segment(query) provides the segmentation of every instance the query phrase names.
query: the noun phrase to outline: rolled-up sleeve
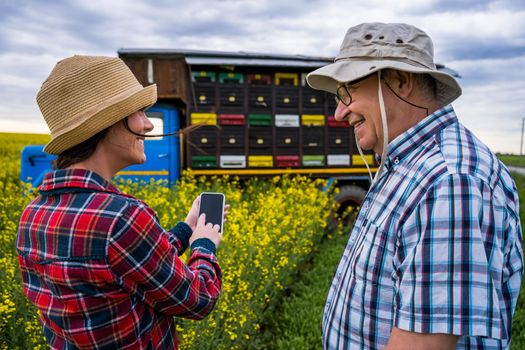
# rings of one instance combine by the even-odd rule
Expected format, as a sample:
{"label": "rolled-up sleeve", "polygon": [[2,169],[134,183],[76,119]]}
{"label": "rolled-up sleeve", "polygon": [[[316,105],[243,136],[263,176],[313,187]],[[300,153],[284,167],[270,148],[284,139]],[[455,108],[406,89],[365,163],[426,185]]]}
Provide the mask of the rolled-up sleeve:
{"label": "rolled-up sleeve", "polygon": [[447,176],[432,186],[423,196],[401,229],[398,238],[397,251],[394,264],[395,296],[395,326],[408,331],[424,333],[442,333],[504,339],[509,339],[513,308],[509,296],[518,293],[523,268],[520,248],[521,230],[518,218],[509,213],[503,196],[491,189],[489,185],[478,179],[467,175],[454,174]]}
{"label": "rolled-up sleeve", "polygon": [[183,225],[175,228],[175,232],[165,231],[159,224],[153,211],[145,205],[136,205],[132,204],[127,209],[112,232],[108,254],[109,265],[122,287],[159,312],[170,315],[194,319],[201,319],[210,313],[219,297],[221,288],[221,272],[214,250],[207,248],[212,241],[193,245],[187,265],[179,258],[179,254],[187,245],[184,238],[189,228]]}

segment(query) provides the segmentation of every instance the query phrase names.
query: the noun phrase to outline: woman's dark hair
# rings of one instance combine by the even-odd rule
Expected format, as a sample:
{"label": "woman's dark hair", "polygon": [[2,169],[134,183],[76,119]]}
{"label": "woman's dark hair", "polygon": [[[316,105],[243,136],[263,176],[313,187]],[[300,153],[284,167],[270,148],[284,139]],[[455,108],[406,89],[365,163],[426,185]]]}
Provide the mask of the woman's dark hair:
{"label": "woman's dark hair", "polygon": [[88,139],[79,144],[72,147],[61,153],[58,157],[56,161],[56,165],[57,169],[64,169],[74,164],[82,161],[90,157],[95,151],[98,144],[106,135],[109,128],[106,128]]}

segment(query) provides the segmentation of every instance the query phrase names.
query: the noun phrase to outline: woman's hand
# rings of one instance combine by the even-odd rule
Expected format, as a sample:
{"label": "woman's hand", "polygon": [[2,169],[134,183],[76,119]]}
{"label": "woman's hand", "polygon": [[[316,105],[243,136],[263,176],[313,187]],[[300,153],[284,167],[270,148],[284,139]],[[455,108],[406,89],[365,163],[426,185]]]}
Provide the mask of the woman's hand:
{"label": "woman's hand", "polygon": [[[185,220],[185,223],[193,230],[191,231],[195,231],[199,217],[200,198],[200,194],[194,201],[190,210]],[[223,217],[223,223],[227,222],[227,217],[230,206],[231,205],[227,204],[224,206]]]}
{"label": "woman's hand", "polygon": [[200,200],[200,194],[194,201],[190,210],[185,220],[185,223],[193,230],[191,231],[195,231],[197,224],[198,219],[199,217],[198,212],[199,214]]}
{"label": "woman's hand", "polygon": [[219,232],[220,226],[217,224],[213,225],[212,223],[205,224],[205,215],[204,213],[198,218],[196,228],[193,233],[189,240],[190,247],[194,240],[201,238],[205,238],[209,239],[214,243],[217,248],[222,240],[222,234],[223,233]]}

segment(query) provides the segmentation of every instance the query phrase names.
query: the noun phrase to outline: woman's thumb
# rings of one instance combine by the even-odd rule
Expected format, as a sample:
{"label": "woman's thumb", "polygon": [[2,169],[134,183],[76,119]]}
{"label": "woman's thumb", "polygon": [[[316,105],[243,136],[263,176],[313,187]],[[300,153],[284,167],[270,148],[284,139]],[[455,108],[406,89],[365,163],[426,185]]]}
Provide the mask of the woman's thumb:
{"label": "woman's thumb", "polygon": [[203,213],[199,216],[197,223],[197,226],[203,226],[205,225],[205,221],[206,215],[207,214]]}

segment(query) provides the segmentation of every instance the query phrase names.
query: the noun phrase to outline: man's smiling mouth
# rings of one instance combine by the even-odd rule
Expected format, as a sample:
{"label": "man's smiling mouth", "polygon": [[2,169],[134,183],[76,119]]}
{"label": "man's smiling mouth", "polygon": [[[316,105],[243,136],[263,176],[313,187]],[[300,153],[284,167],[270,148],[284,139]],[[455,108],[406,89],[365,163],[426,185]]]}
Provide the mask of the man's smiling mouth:
{"label": "man's smiling mouth", "polygon": [[350,122],[350,126],[354,127],[355,128],[359,127],[361,125],[365,122],[365,119],[360,119],[358,120],[351,123]]}

